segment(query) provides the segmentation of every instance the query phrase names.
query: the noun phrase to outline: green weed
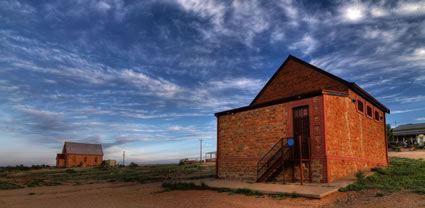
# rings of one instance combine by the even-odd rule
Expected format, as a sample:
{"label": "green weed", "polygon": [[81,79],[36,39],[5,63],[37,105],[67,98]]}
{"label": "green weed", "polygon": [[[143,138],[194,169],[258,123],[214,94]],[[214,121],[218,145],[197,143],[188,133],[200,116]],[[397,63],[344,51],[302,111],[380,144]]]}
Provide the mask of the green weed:
{"label": "green weed", "polygon": [[[237,189],[223,188],[219,188],[211,187],[203,183],[201,185],[197,185],[193,183],[169,183],[167,182],[162,184],[162,187],[165,189],[161,192],[173,191],[171,190],[210,190],[215,191],[220,193],[225,192],[229,193],[230,195],[235,194],[240,194],[248,196],[253,196],[262,197],[266,195],[272,198],[278,199],[282,199],[286,198],[287,194],[286,193],[270,194],[265,194],[261,192],[253,190],[243,188]],[[296,194],[295,191],[294,194]]]}
{"label": "green weed", "polygon": [[7,190],[14,189],[25,188],[21,186],[16,184],[5,182],[1,182],[0,180],[0,190]]}
{"label": "green weed", "polygon": [[411,190],[417,193],[425,194],[425,162],[421,160],[417,160],[404,158],[398,158],[390,158],[390,163],[389,167],[385,168],[375,168],[376,173],[370,176],[365,178],[361,173],[356,173],[357,179],[355,183],[348,186],[340,189],[341,192],[350,191],[357,191],[365,189],[377,189],[382,190],[388,192],[392,192],[399,191],[405,189]]}

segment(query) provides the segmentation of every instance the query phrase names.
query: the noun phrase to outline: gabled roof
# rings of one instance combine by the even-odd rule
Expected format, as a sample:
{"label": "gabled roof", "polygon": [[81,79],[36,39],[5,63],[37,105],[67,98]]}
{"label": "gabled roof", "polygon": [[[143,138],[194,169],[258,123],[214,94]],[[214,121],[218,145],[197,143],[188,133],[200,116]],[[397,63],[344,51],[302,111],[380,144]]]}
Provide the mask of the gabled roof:
{"label": "gabled roof", "polygon": [[259,93],[254,99],[251,103],[250,106],[254,105],[255,101],[262,95],[265,90],[270,84],[273,81],[288,62],[289,60],[293,60],[310,68],[311,69],[316,71],[324,75],[341,83],[361,96],[368,101],[373,104],[384,112],[389,113],[390,113],[390,110],[385,106],[368,93],[356,84],[353,82],[349,82],[341,78],[334,75],[306,62],[291,55],[288,56],[288,57],[270,79]]}
{"label": "gabled roof", "polygon": [[425,123],[419,123],[415,124],[409,124],[401,125],[397,127],[393,128],[393,131],[399,131],[414,130],[425,129]]}
{"label": "gabled roof", "polygon": [[63,154],[78,154],[97,155],[103,155],[103,152],[101,144],[93,144],[81,143],[69,142],[65,142],[64,145],[63,150]]}

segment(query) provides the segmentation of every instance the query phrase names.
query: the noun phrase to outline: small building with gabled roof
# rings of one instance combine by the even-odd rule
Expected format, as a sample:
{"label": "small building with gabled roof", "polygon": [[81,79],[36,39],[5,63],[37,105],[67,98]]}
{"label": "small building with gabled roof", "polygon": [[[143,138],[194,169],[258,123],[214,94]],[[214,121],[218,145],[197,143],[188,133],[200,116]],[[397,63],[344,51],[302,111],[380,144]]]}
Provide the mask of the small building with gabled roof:
{"label": "small building with gabled roof", "polygon": [[406,142],[412,144],[417,144],[421,146],[423,146],[425,141],[425,123],[418,123],[414,124],[407,124],[398,126],[392,129],[392,131],[394,138],[393,143],[398,144],[404,143]]}
{"label": "small building with gabled roof", "polygon": [[61,154],[57,154],[56,161],[56,167],[76,167],[80,166],[82,167],[93,166],[97,166],[101,164],[103,160],[103,152],[102,145],[100,144],[74,143],[76,142],[65,142]]}
{"label": "small building with gabled roof", "polygon": [[220,178],[262,182],[267,181],[305,181],[326,183],[353,173],[359,170],[380,166],[388,165],[385,113],[390,113],[389,109],[353,82],[349,82],[295,57],[290,55],[254,99],[250,105],[243,107],[216,113],[217,121],[217,149],[216,176]]}

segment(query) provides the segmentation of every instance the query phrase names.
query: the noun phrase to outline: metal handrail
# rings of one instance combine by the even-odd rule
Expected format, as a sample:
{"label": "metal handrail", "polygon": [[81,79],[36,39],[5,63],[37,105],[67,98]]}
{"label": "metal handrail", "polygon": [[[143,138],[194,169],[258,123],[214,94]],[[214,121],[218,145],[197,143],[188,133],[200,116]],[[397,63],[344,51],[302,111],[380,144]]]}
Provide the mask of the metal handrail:
{"label": "metal handrail", "polygon": [[257,180],[258,178],[258,173],[259,173],[264,169],[262,168],[269,167],[270,162],[276,158],[277,156],[281,155],[281,153],[282,149],[280,147],[271,158],[259,168],[258,169],[259,165],[258,163],[257,166]]}
{"label": "metal handrail", "polygon": [[[285,148],[283,147],[288,145],[287,144],[286,142],[284,146],[284,143],[282,140],[286,139],[290,139],[288,138],[280,138],[277,143],[273,145],[267,153],[258,161],[257,166],[257,181],[260,176],[260,174],[259,174],[263,169],[263,168],[267,166],[268,167],[270,162],[274,160],[274,159],[278,153],[283,153],[281,152]],[[260,164],[267,158],[270,158],[263,164],[260,168]],[[279,146],[277,145],[281,145],[280,146],[277,150],[274,149]],[[273,151],[273,156],[269,156],[272,152]],[[285,155],[287,154],[285,153],[284,153]],[[275,150],[274,152],[273,150]]]}

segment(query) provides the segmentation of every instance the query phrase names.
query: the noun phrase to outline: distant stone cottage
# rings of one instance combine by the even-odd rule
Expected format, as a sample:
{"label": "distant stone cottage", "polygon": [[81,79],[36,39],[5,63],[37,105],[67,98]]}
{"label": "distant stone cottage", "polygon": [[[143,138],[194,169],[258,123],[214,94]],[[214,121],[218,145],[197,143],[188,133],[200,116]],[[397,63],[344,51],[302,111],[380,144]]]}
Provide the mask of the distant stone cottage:
{"label": "distant stone cottage", "polygon": [[97,166],[101,164],[103,160],[103,152],[101,144],[73,143],[75,142],[65,142],[63,147],[62,154],[57,154],[56,161],[56,167],[76,167],[80,166],[84,167],[91,166]]}
{"label": "distant stone cottage", "polygon": [[318,68],[295,57],[289,56],[256,97],[248,106],[217,113],[217,149],[216,174],[218,178],[237,179],[241,180],[262,182],[267,181],[316,182],[327,183],[355,172],[362,169],[388,165],[385,113],[390,113],[389,109],[353,82],[349,82]]}

